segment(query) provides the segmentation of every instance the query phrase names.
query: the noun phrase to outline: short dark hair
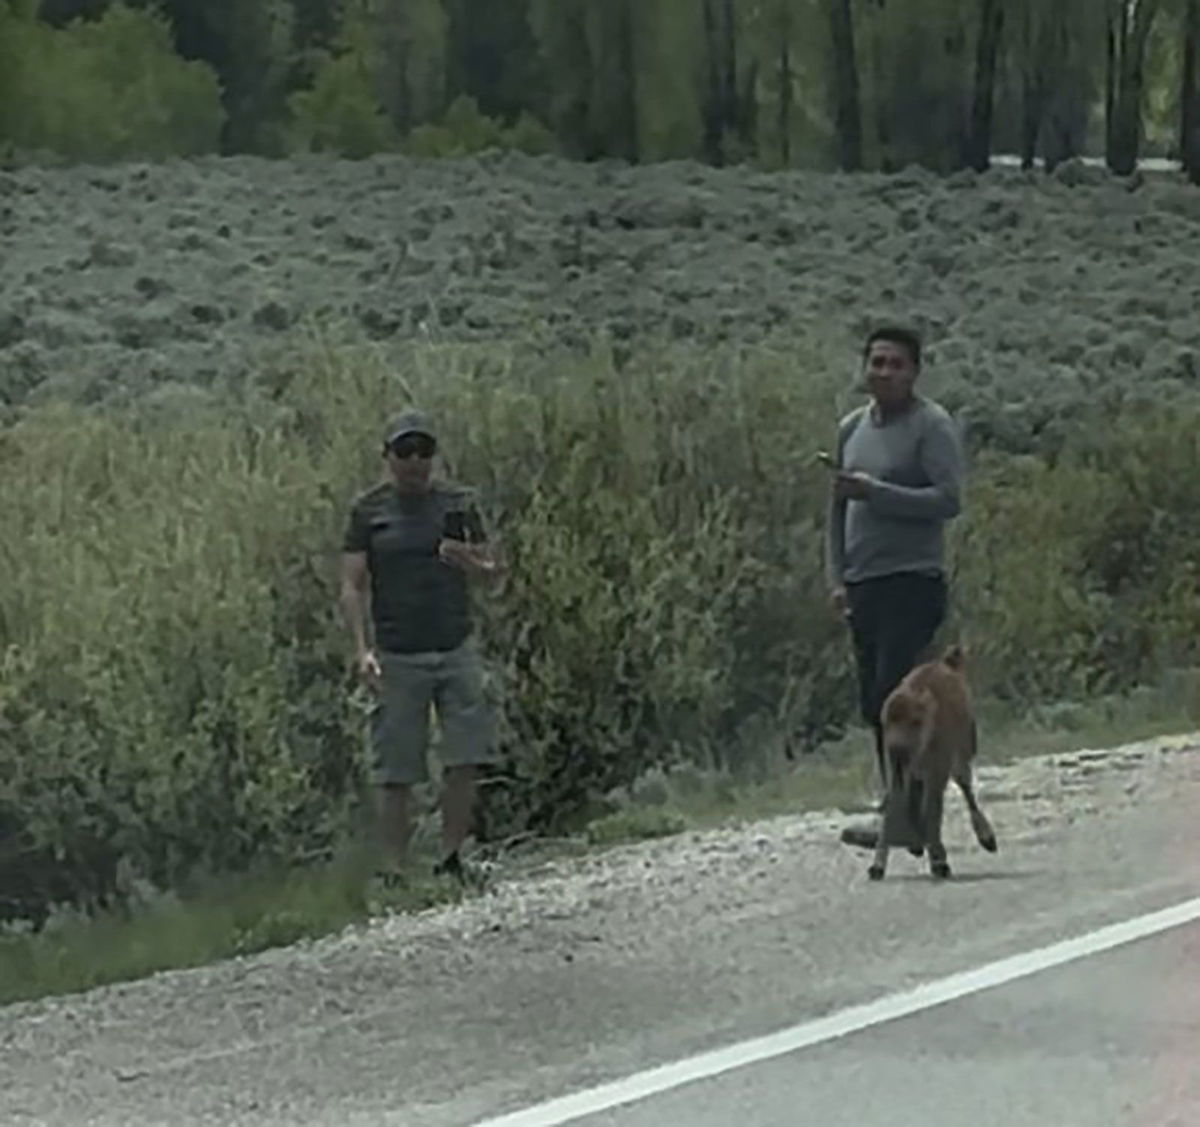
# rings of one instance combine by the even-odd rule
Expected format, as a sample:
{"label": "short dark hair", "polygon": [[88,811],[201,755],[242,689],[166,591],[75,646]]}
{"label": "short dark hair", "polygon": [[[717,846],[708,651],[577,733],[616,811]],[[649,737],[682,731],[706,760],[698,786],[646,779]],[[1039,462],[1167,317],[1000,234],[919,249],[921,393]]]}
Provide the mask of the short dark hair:
{"label": "short dark hair", "polygon": [[921,364],[922,345],[920,337],[916,331],[904,327],[894,326],[881,326],[873,331],[867,339],[863,352],[863,360],[867,358],[874,343],[881,341],[897,344],[905,348],[909,353],[915,367],[919,368]]}

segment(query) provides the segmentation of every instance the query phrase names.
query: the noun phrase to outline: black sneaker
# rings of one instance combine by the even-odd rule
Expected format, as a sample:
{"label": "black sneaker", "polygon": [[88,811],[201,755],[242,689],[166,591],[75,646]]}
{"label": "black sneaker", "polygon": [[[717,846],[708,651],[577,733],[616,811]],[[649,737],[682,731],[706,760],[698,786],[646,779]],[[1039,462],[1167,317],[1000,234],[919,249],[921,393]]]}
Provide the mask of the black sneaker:
{"label": "black sneaker", "polygon": [[434,866],[432,871],[435,878],[448,878],[456,882],[461,888],[484,892],[491,882],[490,867],[485,863],[463,860],[456,850]]}
{"label": "black sneaker", "polygon": [[863,823],[845,827],[841,832],[840,839],[842,843],[869,850],[876,849],[879,831],[877,823]]}
{"label": "black sneaker", "polygon": [[[845,827],[841,832],[840,839],[842,843],[867,850],[874,850],[879,842],[880,822],[874,823],[861,823]],[[889,845],[907,848],[913,856],[920,857],[924,852],[924,843],[917,839],[915,834],[904,835],[898,840],[890,841]]]}
{"label": "black sneaker", "polygon": [[435,877],[449,877],[461,883],[466,883],[467,876],[458,851],[454,851],[448,855],[441,861],[434,865],[432,872]]}

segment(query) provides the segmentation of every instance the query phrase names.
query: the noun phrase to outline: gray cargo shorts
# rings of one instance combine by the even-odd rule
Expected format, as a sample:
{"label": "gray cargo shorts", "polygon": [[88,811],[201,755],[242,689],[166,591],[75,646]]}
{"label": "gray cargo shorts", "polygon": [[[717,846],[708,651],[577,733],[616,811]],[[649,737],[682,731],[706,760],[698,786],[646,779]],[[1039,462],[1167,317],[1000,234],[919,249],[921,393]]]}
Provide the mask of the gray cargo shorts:
{"label": "gray cargo shorts", "polygon": [[377,785],[411,785],[427,781],[431,707],[435,712],[440,734],[439,758],[443,767],[478,765],[494,762],[495,754],[491,708],[485,694],[482,663],[475,643],[471,639],[453,651],[404,654],[381,652],[382,684],[379,698],[371,714],[372,781]]}

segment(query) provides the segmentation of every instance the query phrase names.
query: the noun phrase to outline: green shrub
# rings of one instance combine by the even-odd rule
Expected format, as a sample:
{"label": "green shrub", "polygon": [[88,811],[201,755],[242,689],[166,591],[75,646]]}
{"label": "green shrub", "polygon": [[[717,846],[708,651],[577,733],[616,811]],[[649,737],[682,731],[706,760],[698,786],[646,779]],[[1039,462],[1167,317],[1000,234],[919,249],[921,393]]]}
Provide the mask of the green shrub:
{"label": "green shrub", "polygon": [[[833,379],[796,374],[838,371],[836,349],[822,340],[797,341],[790,353],[646,347],[617,360],[600,344],[588,355],[545,352],[536,347],[408,345],[393,368],[375,352],[331,340],[297,344],[221,414],[192,415],[40,408],[0,434],[3,584],[0,603],[0,915],[38,915],[56,904],[96,905],[121,899],[132,888],[175,888],[195,876],[329,855],[348,829],[362,781],[363,719],[351,690],[344,630],[334,607],[337,546],[350,499],[378,476],[378,420],[413,398],[441,417],[452,475],[479,486],[511,571],[480,603],[489,688],[500,706],[502,762],[486,781],[490,833],[578,829],[605,808],[606,797],[657,769],[688,762],[729,772],[773,733],[800,748],[840,733],[855,716],[852,671],[844,629],[827,607],[821,562],[826,480],[809,455],[829,442],[838,390]],[[987,692],[1030,704],[1119,688],[1196,661],[1200,528],[1189,486],[1196,462],[1196,412],[1149,412],[1085,444],[1076,436],[1054,460],[986,455],[975,460],[966,514],[953,533],[954,615],[946,634],[966,638]]]}
{"label": "green shrub", "polygon": [[0,94],[0,139],[19,152],[50,153],[73,160],[93,161],[197,155],[217,150],[223,119],[218,82],[213,71],[202,63],[185,62],[175,55],[168,21],[153,10],[134,10],[118,2],[96,22],[78,20],[57,31],[11,9],[0,15]]}
{"label": "green shrub", "polygon": [[1127,689],[1141,679],[1193,660],[1200,634],[1200,586],[1196,583],[1200,544],[1200,515],[1189,497],[1200,454],[1195,429],[1200,410],[1148,407],[1124,412],[1120,428],[1083,428],[1065,439],[1061,452],[1054,459],[983,457],[976,467],[968,517],[953,530],[961,623],[986,671],[989,688],[1010,699],[1078,697]]}
{"label": "green shrub", "polygon": [[558,153],[559,147],[556,138],[549,128],[527,111],[522,111],[513,125],[502,134],[503,147],[533,155],[549,155]]}
{"label": "green shrub", "polygon": [[329,152],[352,159],[358,159],[394,148],[396,144],[395,134],[375,91],[375,85],[370,66],[362,54],[354,50],[348,50],[327,60],[318,71],[312,88],[292,95],[289,104],[293,117],[292,142],[294,147],[309,151]]}
{"label": "green shrub", "polygon": [[440,121],[420,126],[411,131],[405,142],[405,148],[411,155],[428,158],[442,158],[468,155],[490,149],[515,150],[537,155],[555,152],[556,145],[553,135],[530,114],[523,112],[514,125],[506,128],[502,123],[481,113],[475,99],[461,94],[448,108]]}

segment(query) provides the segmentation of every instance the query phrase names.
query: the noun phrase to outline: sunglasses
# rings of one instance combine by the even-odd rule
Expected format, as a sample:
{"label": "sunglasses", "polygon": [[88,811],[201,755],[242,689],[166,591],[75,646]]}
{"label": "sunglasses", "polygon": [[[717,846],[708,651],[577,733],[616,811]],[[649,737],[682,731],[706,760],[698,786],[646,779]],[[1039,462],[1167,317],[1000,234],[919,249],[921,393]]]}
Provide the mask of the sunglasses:
{"label": "sunglasses", "polygon": [[389,448],[392,454],[399,459],[405,460],[414,456],[424,460],[432,458],[436,450],[436,442],[428,436],[422,435],[409,435],[400,438],[391,443]]}

